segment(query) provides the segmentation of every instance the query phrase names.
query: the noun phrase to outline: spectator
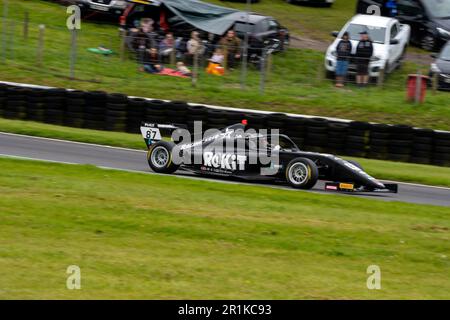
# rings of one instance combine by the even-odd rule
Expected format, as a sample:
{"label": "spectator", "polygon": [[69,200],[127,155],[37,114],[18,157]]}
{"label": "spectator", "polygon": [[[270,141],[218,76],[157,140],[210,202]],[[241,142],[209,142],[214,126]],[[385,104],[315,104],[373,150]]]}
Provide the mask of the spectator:
{"label": "spectator", "polygon": [[192,73],[190,69],[186,67],[184,63],[182,62],[177,62],[176,67],[177,65],[177,71],[178,71],[182,74],[186,76],[192,76]]}
{"label": "spectator", "polygon": [[193,58],[196,54],[198,56],[203,54],[204,50],[203,45],[200,38],[199,39],[199,34],[196,30],[191,33],[191,37],[187,44],[186,49],[187,47],[187,51],[185,54],[185,58],[187,62],[192,63],[193,59]]}
{"label": "spectator", "polygon": [[153,20],[148,18],[143,18],[140,23],[140,28],[136,29],[136,28],[131,29],[129,34],[127,43],[129,48],[134,52],[138,52],[143,49],[155,48],[157,44],[156,38],[157,36],[153,29]]}
{"label": "spectator", "polygon": [[174,52],[175,48],[175,40],[172,33],[168,33],[165,37],[161,42],[159,47],[159,51],[162,58],[170,57],[170,55]]}
{"label": "spectator", "polygon": [[236,63],[236,60],[239,60],[241,57],[241,41],[236,35],[234,30],[229,30],[226,36],[221,39],[219,43],[226,54],[227,56],[228,68],[233,69]]}
{"label": "spectator", "polygon": [[221,65],[223,64],[224,58],[223,50],[220,48],[216,48],[212,56],[209,60],[210,62]]}
{"label": "spectator", "polygon": [[143,71],[151,73],[158,73],[162,71],[163,67],[161,63],[160,57],[156,48],[152,48],[148,50],[147,49],[148,54],[147,58],[144,62],[143,65],[140,70]]}
{"label": "spectator", "polygon": [[364,31],[360,33],[361,37],[356,50],[357,74],[357,85],[362,87],[367,85],[369,81],[369,66],[371,58],[373,54],[373,44],[369,37],[368,32]]}
{"label": "spectator", "polygon": [[344,82],[347,75],[349,60],[352,50],[352,45],[349,39],[349,33],[345,32],[342,37],[342,39],[338,44],[336,50],[337,57],[336,72],[336,87],[340,88],[344,86]]}

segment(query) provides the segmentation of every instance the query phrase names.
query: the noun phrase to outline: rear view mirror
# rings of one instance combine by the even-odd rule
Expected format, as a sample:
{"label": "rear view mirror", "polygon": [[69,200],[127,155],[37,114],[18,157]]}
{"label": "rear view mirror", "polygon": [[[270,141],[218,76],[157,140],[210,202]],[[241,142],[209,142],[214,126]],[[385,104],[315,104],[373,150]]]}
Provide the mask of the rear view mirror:
{"label": "rear view mirror", "polygon": [[399,40],[395,39],[391,39],[393,40],[390,40],[390,44],[392,45],[396,45],[399,44]]}
{"label": "rear view mirror", "polygon": [[339,31],[334,31],[330,34],[334,37],[338,37],[339,33]]}

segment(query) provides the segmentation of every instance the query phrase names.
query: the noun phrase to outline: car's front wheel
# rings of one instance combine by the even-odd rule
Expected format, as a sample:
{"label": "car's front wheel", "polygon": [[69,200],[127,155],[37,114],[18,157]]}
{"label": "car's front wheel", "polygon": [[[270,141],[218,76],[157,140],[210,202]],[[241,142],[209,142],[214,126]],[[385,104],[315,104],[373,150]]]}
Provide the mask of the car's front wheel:
{"label": "car's front wheel", "polygon": [[148,151],[147,157],[149,165],[154,172],[167,174],[174,173],[179,167],[173,163],[172,158],[172,150],[175,144],[164,141],[160,141],[152,145],[151,146]]}
{"label": "car's front wheel", "polygon": [[290,162],[286,168],[286,180],[292,187],[300,189],[310,189],[314,187],[317,182],[319,174],[318,173],[318,169],[316,165],[312,160],[304,158],[295,158]]}

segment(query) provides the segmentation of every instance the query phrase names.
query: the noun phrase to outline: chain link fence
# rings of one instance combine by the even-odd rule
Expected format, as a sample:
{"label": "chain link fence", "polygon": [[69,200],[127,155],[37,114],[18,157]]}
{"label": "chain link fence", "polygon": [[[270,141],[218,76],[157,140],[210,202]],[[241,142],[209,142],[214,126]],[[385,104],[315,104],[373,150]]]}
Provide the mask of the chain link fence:
{"label": "chain link fence", "polygon": [[[80,30],[71,31],[64,27],[47,26],[29,22],[29,15],[25,13],[22,20],[8,19],[5,12],[0,25],[1,47],[0,58],[4,64],[65,78],[95,82],[101,82],[103,78],[142,78],[145,73],[155,77],[160,75],[183,78],[196,86],[205,81],[211,86],[219,87],[225,83],[233,88],[246,88],[263,94],[280,88],[278,82],[283,80],[286,84],[289,75],[296,78],[287,85],[294,86],[312,87],[335,86],[335,74],[327,70],[327,61],[324,54],[319,54],[310,50],[288,50],[284,42],[276,39],[256,45],[250,42],[248,47],[225,44],[218,39],[201,39],[194,35],[189,38],[175,37],[171,34],[164,34],[117,30],[115,34]],[[370,79],[370,85],[404,92],[406,87],[406,73],[428,74],[429,62],[418,60],[409,64],[406,71],[389,70],[392,74],[380,66],[376,71],[377,76]],[[357,69],[361,62],[352,57],[349,60],[349,73],[341,82],[352,87],[357,85]],[[430,79],[429,84],[436,90],[436,79]],[[373,58],[365,63],[372,64]],[[215,81],[219,77],[225,80]],[[374,71],[370,65],[369,70]]]}

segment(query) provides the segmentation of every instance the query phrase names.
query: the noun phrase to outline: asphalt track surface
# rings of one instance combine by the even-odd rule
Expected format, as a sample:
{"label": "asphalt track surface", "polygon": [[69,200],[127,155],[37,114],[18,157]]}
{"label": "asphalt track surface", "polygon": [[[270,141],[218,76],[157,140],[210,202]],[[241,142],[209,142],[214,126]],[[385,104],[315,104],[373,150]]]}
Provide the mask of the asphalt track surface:
{"label": "asphalt track surface", "polygon": [[[74,164],[89,164],[104,168],[133,171],[152,174],[147,162],[145,150],[136,150],[89,144],[5,133],[0,133],[0,156],[14,157]],[[312,191],[295,190],[286,185],[280,184],[252,183],[212,178],[199,177],[188,172],[179,170],[176,175],[182,177],[197,179],[204,179],[228,183],[263,185],[268,187],[292,190],[296,192],[309,192],[333,194],[339,194],[343,196],[361,197],[386,201],[396,201],[412,203],[427,204],[450,207],[450,188],[437,187],[406,183],[399,183],[399,194],[371,193],[336,193],[325,191],[323,182],[319,182]]]}

